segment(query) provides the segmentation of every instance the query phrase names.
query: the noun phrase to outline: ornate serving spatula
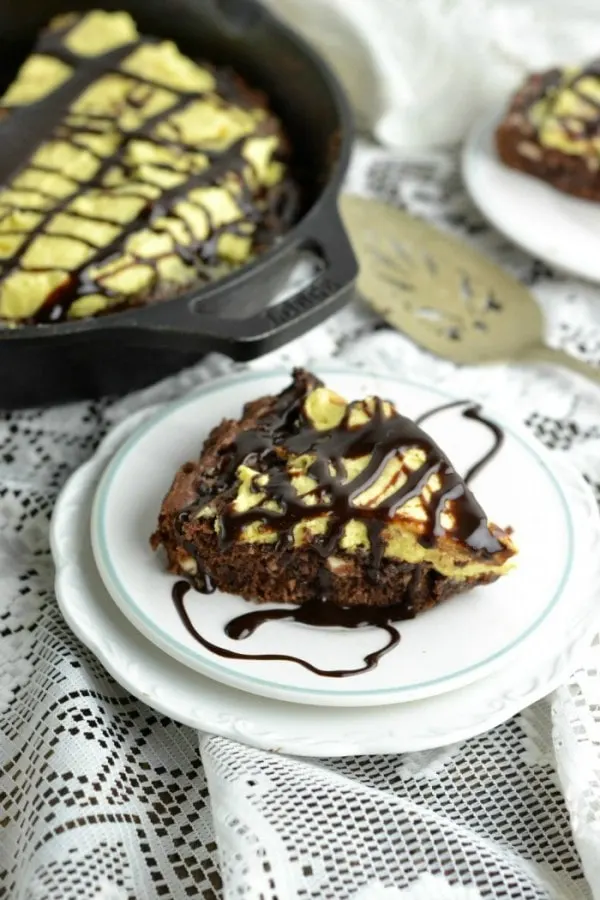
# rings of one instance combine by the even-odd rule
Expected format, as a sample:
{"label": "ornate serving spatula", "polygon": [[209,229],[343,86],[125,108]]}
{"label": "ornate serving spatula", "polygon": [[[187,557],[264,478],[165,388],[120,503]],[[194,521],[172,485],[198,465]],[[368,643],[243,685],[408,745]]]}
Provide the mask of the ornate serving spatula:
{"label": "ornate serving spatula", "polygon": [[358,287],[362,295],[386,321],[432,353],[460,364],[475,364],[506,360],[556,363],[600,383],[600,369],[546,344],[543,313],[530,291],[508,273],[467,245],[450,237],[427,223],[396,208],[357,196],[346,195],[341,198],[341,212],[360,264]]}

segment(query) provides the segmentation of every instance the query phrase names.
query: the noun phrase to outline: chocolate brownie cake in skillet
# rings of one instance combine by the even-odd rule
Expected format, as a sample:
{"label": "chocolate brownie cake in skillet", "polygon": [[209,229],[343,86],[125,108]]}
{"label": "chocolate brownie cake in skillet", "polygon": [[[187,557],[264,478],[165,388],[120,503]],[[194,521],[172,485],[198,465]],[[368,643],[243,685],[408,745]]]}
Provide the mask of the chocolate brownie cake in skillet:
{"label": "chocolate brownie cake in skillet", "polygon": [[252,601],[301,604],[323,598],[341,606],[396,607],[394,618],[409,617],[469,588],[494,581],[509,569],[516,549],[509,532],[490,523],[469,488],[442,451],[416,423],[401,415],[389,401],[374,397],[348,402],[307,371],[295,370],[292,383],[278,395],[262,397],[246,404],[239,420],[224,420],[210,432],[198,460],[181,466],[163,502],[152,546],[165,548],[170,571],[183,576],[201,592],[214,587]]}
{"label": "chocolate brownie cake in skillet", "polygon": [[163,300],[224,275],[255,258],[294,222],[299,192],[289,173],[290,148],[281,124],[262,94],[249,88],[233,71],[187,58],[173,42],[139,34],[133,19],[126,12],[93,11],[56,17],[40,35],[33,50],[0,100],[0,115],[5,141],[0,152],[0,322],[12,326],[55,322],[115,312],[126,307]]}
{"label": "chocolate brownie cake in skillet", "polygon": [[531,75],[513,97],[508,110],[496,131],[496,144],[499,156],[506,165],[544,180],[559,190],[585,199],[600,200],[600,59],[582,67],[554,68],[544,72]]}

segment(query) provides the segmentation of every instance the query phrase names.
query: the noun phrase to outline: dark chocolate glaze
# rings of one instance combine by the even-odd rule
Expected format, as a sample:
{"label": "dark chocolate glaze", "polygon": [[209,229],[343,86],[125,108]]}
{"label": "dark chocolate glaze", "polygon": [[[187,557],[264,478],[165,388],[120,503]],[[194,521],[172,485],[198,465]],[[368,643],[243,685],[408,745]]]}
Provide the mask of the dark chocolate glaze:
{"label": "dark chocolate glaze", "polygon": [[[479,552],[490,554],[503,547],[489,530],[483,512],[466,486],[499,452],[505,435],[498,425],[482,415],[480,405],[462,400],[441,405],[425,412],[414,422],[396,414],[386,418],[379,400],[373,418],[363,426],[350,429],[347,424],[348,414],[337,428],[321,432],[313,430],[303,418],[302,408],[305,396],[289,391],[282,395],[269,422],[258,430],[241,432],[227,469],[231,474],[243,461],[267,474],[276,487],[267,494],[282,505],[282,513],[266,514],[264,508],[243,514],[227,513],[221,540],[225,544],[236,537],[244,524],[255,520],[276,521],[281,540],[289,539],[294,524],[311,512],[333,512],[334,521],[330,532],[316,548],[324,557],[333,551],[345,524],[356,513],[351,502],[375,480],[392,454],[416,445],[425,451],[426,461],[421,469],[409,475],[410,487],[405,491],[408,482],[371,510],[375,515],[367,516],[374,580],[383,552],[381,533],[387,518],[410,496],[417,496],[434,471],[440,476],[443,486],[429,505],[428,512],[433,520],[425,539],[439,527],[440,510],[449,497],[457,525],[454,533]],[[202,636],[193,625],[185,607],[184,598],[191,585],[181,580],[173,586],[172,598],[183,625],[200,644],[217,655],[232,659],[291,661],[321,676],[342,678],[374,669],[383,655],[398,645],[401,636],[392,623],[413,617],[410,589],[402,602],[384,607],[369,606],[341,607],[328,599],[331,574],[323,567],[321,581],[322,595],[301,605],[269,609],[256,608],[229,621],[223,630],[230,639],[243,641],[268,621],[289,620],[317,627],[355,628],[374,625],[388,633],[388,640],[383,647],[365,657],[363,666],[355,669],[322,670],[299,657],[280,654],[245,654],[217,646]],[[445,410],[463,406],[462,416],[479,422],[490,430],[494,438],[493,446],[469,471],[462,482],[440,449],[419,427],[420,423]],[[283,446],[294,453],[316,453],[317,458],[310,472],[319,482],[317,505],[309,506],[298,499],[290,485],[270,460],[270,455]],[[343,485],[344,470],[343,459],[372,454],[370,464],[350,485]],[[332,498],[331,504],[319,504],[323,490]],[[206,593],[202,577],[194,579],[194,586]],[[330,473],[328,463],[333,464],[334,474]],[[365,508],[358,513],[364,520]],[[484,528],[489,538],[483,541]]]}
{"label": "dark chocolate glaze", "polygon": [[[0,271],[0,283],[21,268],[21,258],[37,237],[45,232],[52,218],[61,211],[80,219],[115,225],[119,233],[107,244],[98,246],[80,235],[52,235],[80,241],[94,251],[81,266],[69,272],[69,279],[52,292],[40,310],[27,321],[36,323],[64,321],[74,300],[99,292],[116,302],[109,312],[118,308],[119,293],[110,290],[100,277],[94,279],[90,270],[118,255],[127,237],[144,226],[152,227],[157,218],[171,214],[176,203],[187,196],[194,188],[209,184],[218,184],[226,176],[238,183],[242,195],[236,197],[244,216],[243,220],[214,227],[207,209],[200,207],[207,216],[210,228],[209,239],[196,239],[183,217],[177,216],[191,242],[186,244],[175,243],[174,251],[195,270],[197,281],[209,281],[217,275],[219,237],[225,232],[245,236],[248,223],[262,225],[268,217],[268,228],[260,227],[253,246],[262,250],[286,231],[298,215],[300,193],[290,177],[285,177],[275,192],[264,190],[254,196],[243,176],[243,170],[253,166],[242,154],[246,141],[255,135],[279,134],[273,118],[260,123],[252,134],[241,138],[223,151],[212,151],[185,143],[173,128],[173,137],[160,137],[155,134],[155,127],[206,94],[166,88],[178,97],[172,106],[144,121],[140,127],[122,132],[118,147],[109,155],[99,154],[77,138],[84,134],[105,134],[115,123],[109,116],[68,112],[71,105],[89,86],[103,76],[117,72],[132,83],[123,105],[139,110],[152,89],[166,87],[147,78],[119,70],[119,64],[140,45],[158,42],[155,38],[145,37],[97,57],[80,57],[65,48],[64,39],[73,24],[56,31],[45,31],[34,51],[61,60],[74,69],[68,79],[49,95],[22,107],[0,107],[6,115],[0,122],[1,153],[0,158],[0,185],[7,186],[13,178],[28,166],[32,154],[47,140],[63,140],[97,157],[100,165],[92,177],[74,185],[73,192],[62,199],[46,195],[51,202],[50,209],[27,208],[41,215],[41,220],[27,235],[15,255]],[[88,190],[101,189],[108,171],[118,167],[126,177],[134,170],[124,159],[129,142],[137,139],[183,151],[198,151],[208,158],[210,164],[199,173],[189,173],[184,182],[161,193],[157,199],[150,199],[135,189],[140,186],[132,181],[130,189],[118,195],[139,198],[144,204],[136,216],[125,223],[98,216],[77,213],[67,207]],[[246,87],[227,70],[217,70],[203,63],[216,79],[215,92],[240,107],[248,106]],[[120,271],[136,264],[150,266],[154,272],[152,292],[159,283],[158,264],[163,257],[134,257],[133,262],[124,261]],[[158,164],[158,168],[177,171],[167,164]],[[1,200],[12,211],[19,207]],[[123,296],[124,303],[135,298]]]}
{"label": "dark chocolate glaze", "polygon": [[[350,427],[349,422],[352,412],[361,407],[369,414],[362,401],[349,404],[341,422],[337,427],[324,431],[315,430],[305,416],[303,408],[304,397],[282,394],[272,416],[255,430],[242,431],[238,436],[227,469],[227,479],[232,479],[239,465],[246,464],[267,477],[267,484],[255,487],[278,505],[278,510],[265,509],[263,503],[245,512],[236,512],[232,503],[221,513],[220,545],[225,546],[238,539],[244,525],[256,522],[273,524],[281,543],[292,542],[294,525],[311,518],[328,515],[329,526],[325,536],[314,541],[313,547],[325,558],[335,550],[349,521],[357,517],[367,525],[373,568],[379,568],[384,548],[380,533],[396,511],[413,498],[421,496],[433,475],[439,476],[440,488],[423,501],[428,519],[418,540],[425,546],[431,546],[444,533],[484,557],[503,550],[503,545],[489,529],[484,511],[437,444],[413,421],[395,412],[388,416],[380,399],[375,397],[373,414],[363,425]],[[353,502],[379,479],[390,459],[417,447],[426,458],[417,470],[401,468],[394,478],[404,475],[405,481],[393,491],[394,483],[388,481],[367,506],[358,506]],[[298,496],[286,469],[286,456],[308,454],[316,458],[307,471],[318,486],[302,497]],[[344,460],[367,456],[371,457],[364,469],[354,478],[346,481]],[[449,508],[453,514],[454,526],[449,530],[441,525],[442,513]]]}
{"label": "dark chocolate glaze", "polygon": [[370,607],[341,607],[325,599],[309,602],[297,607],[288,607],[263,610],[259,609],[234,618],[225,627],[226,635],[235,640],[242,640],[250,636],[260,626],[269,621],[286,619],[314,626],[356,628],[366,625],[376,626],[388,633],[388,640],[383,647],[366,655],[363,660],[364,665],[354,669],[322,669],[299,657],[283,654],[245,654],[216,645],[200,634],[191,621],[185,605],[185,596],[192,586],[184,581],[177,581],[172,590],[172,599],[181,620],[188,633],[204,647],[216,655],[231,659],[293,662],[322,677],[341,678],[360,674],[375,668],[381,658],[400,642],[400,634],[391,623],[395,617],[407,618],[394,607],[383,607],[378,610]]}

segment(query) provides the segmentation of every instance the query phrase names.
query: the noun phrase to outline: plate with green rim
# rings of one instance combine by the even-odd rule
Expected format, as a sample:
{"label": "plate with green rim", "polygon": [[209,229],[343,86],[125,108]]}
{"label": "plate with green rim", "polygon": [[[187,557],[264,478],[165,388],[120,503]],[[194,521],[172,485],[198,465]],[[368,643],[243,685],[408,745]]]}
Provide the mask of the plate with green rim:
{"label": "plate with green rim", "polygon": [[[244,402],[282,389],[289,380],[288,371],[246,373],[218,381],[164,408],[137,427],[107,465],[96,491],[91,516],[91,537],[95,561],[106,588],[121,611],[146,638],[181,663],[215,681],[261,696],[304,704],[361,707],[413,701],[452,691],[486,676],[501,667],[547,655],[552,646],[559,654],[574,619],[596,607],[595,546],[600,534],[599,516],[593,495],[579,474],[558,458],[544,451],[526,431],[489,409],[485,413],[502,427],[505,437],[500,451],[471,485],[491,520],[513,527],[519,551],[516,569],[495,583],[466,592],[412,619],[398,623],[400,641],[373,669],[342,678],[327,677],[290,661],[223,658],[198,642],[184,626],[171,597],[175,578],[165,571],[164,558],[151,550],[149,540],[163,498],[179,465],[197,456],[208,431],[223,417],[238,417]],[[256,607],[240,598],[218,592],[208,595],[189,592],[185,609],[197,632],[214,645],[245,654],[288,654],[306,660],[320,670],[359,669],[365,656],[381,647],[382,630],[368,626],[356,629],[317,628],[286,620],[270,622],[243,640],[232,640],[223,631],[229,620]],[[343,368],[319,367],[316,372],[329,386],[351,400],[372,394],[392,400],[403,414],[413,417],[455,399],[432,387],[397,378]],[[489,450],[490,432],[452,408],[432,417],[425,427],[461,473]]]}

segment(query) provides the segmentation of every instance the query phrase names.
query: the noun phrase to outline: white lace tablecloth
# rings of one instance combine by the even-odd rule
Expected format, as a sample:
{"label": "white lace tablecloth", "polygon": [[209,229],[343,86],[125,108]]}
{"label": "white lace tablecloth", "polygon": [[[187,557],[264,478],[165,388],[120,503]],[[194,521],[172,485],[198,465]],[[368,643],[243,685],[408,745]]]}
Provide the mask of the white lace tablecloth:
{"label": "white lace tablecloth", "polygon": [[[431,753],[305,762],[247,748],[224,739],[200,735],[155,712],[127,694],[72,635],[60,616],[53,592],[53,569],[48,542],[48,520],[56,494],[70,472],[88,457],[109,427],[143,406],[167,399],[234,367],[227,359],[212,356],[199,366],[142,393],[118,401],[0,414],[0,752],[4,770],[0,789],[0,897],[15,900],[242,898],[249,900],[343,900],[476,900],[491,897],[567,900],[600,896],[600,649],[593,647],[569,682],[551,697],[480,738]],[[309,335],[253,366],[305,364],[334,355],[349,362],[443,384],[449,390],[489,398],[525,422],[536,437],[557,454],[568,454],[600,495],[600,391],[566,372],[538,367],[497,366],[474,370],[436,361],[387,328],[358,301]],[[550,340],[576,354],[600,362],[600,288],[562,277],[522,254],[487,227],[462,191],[455,157],[449,153],[396,159],[383,151],[361,148],[355,157],[349,186],[419,213],[474,243],[532,286],[547,314]]]}

